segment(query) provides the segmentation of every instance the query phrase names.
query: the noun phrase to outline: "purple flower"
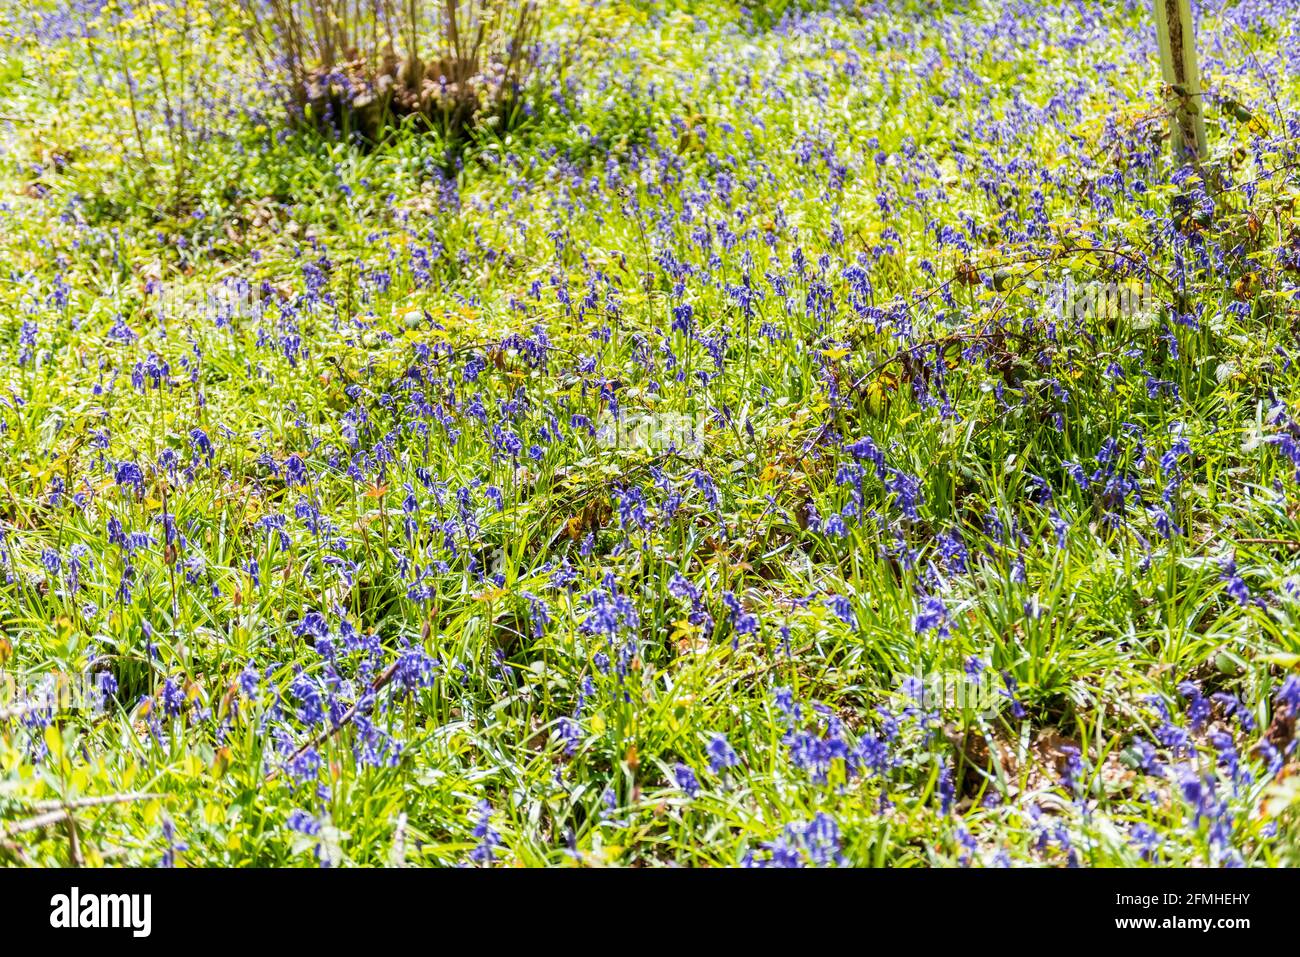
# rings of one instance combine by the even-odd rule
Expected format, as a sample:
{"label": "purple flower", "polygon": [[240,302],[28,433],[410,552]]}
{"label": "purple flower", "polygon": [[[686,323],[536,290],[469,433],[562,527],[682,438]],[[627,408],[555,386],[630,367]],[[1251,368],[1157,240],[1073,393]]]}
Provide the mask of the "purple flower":
{"label": "purple flower", "polygon": [[1289,715],[1294,718],[1300,715],[1300,677],[1294,674],[1287,676],[1282,685],[1276,693],[1275,700],[1278,704],[1287,706]]}
{"label": "purple flower", "polygon": [[323,764],[318,752],[313,748],[310,748],[291,758],[287,765],[287,770],[290,776],[300,785],[316,779]]}
{"label": "purple flower", "polygon": [[1249,588],[1238,575],[1235,561],[1230,557],[1225,559],[1222,565],[1221,576],[1225,584],[1227,593],[1239,604],[1244,606],[1250,603],[1251,599]]}
{"label": "purple flower", "polygon": [[395,676],[398,685],[409,694],[420,688],[430,687],[435,679],[436,663],[421,647],[410,645],[409,641],[404,640],[399,656]]}
{"label": "purple flower", "polygon": [[749,852],[741,865],[747,868],[801,868],[807,865],[823,867],[841,864],[845,861],[841,849],[841,835],[836,821],[824,812],[819,812],[813,819],[805,824],[791,824],[786,826],[781,836],[774,841],[762,844],[759,853]]}
{"label": "purple flower", "polygon": [[1065,764],[1061,774],[1062,784],[1066,791],[1073,795],[1078,795],[1083,785],[1081,778],[1084,772],[1084,768],[1079,748],[1072,746],[1063,746],[1060,750],[1065,756]]}
{"label": "purple flower", "polygon": [[307,484],[309,479],[308,473],[302,459],[296,454],[291,454],[285,464],[285,472],[284,476],[285,484],[290,487]]}
{"label": "purple flower", "polygon": [[914,630],[919,634],[925,634],[931,631],[937,632],[938,637],[946,639],[950,636],[948,624],[949,620],[948,610],[942,600],[936,596],[928,596],[922,599],[919,610],[913,621]]}
{"label": "purple flower", "polygon": [[978,846],[974,837],[964,826],[958,825],[956,831],[956,837],[963,850],[959,856],[959,864],[963,867],[969,867]]}
{"label": "purple flower", "polygon": [[289,828],[309,836],[316,836],[321,833],[321,823],[305,810],[295,809],[289,816],[286,823]]}
{"label": "purple flower", "polygon": [[143,493],[144,476],[140,466],[133,462],[123,461],[118,464],[115,470],[115,482],[120,487],[132,487],[138,495]]}
{"label": "purple flower", "polygon": [[826,601],[833,613],[845,623],[856,628],[857,620],[852,604],[846,596],[836,594],[828,597]]}
{"label": "purple flower", "polygon": [[674,777],[677,785],[689,798],[693,798],[699,793],[700,787],[694,771],[687,765],[678,762],[674,769]]}
{"label": "purple flower", "polygon": [[1157,831],[1150,825],[1140,821],[1130,830],[1129,843],[1138,849],[1140,856],[1147,861],[1151,861],[1155,859],[1162,841]]}
{"label": "purple flower", "polygon": [[496,849],[502,845],[502,840],[498,832],[491,827],[490,820],[492,809],[488,801],[482,800],[475,806],[478,816],[471,835],[479,841],[470,853],[470,860],[476,863],[490,863],[496,858]]}
{"label": "purple flower", "polygon": [[732,592],[726,591],[723,595],[723,602],[729,613],[729,620],[736,635],[749,635],[758,632],[758,618],[752,614],[745,612],[740,602]]}
{"label": "purple flower", "polygon": [[1003,671],[1002,676],[1005,688],[999,689],[999,693],[1008,699],[1013,716],[1017,719],[1022,719],[1026,717],[1027,713],[1017,696],[1018,682],[1008,671]]}
{"label": "purple flower", "polygon": [[170,717],[178,716],[182,711],[185,703],[185,694],[179,683],[172,677],[168,677],[164,682],[162,693],[162,701],[164,713]]}
{"label": "purple flower", "polygon": [[707,747],[710,769],[715,774],[720,774],[724,769],[736,766],[739,762],[739,758],[725,736],[721,734],[714,734]]}
{"label": "purple flower", "polygon": [[951,765],[945,763],[941,770],[938,783],[938,791],[941,813],[948,814],[952,808],[956,793],[953,771]]}
{"label": "purple flower", "polygon": [[1214,701],[1220,704],[1225,715],[1230,717],[1236,715],[1242,730],[1249,733],[1255,729],[1256,723],[1250,712],[1235,695],[1228,692],[1215,692],[1209,697]]}
{"label": "purple flower", "polygon": [[566,716],[559,719],[556,726],[556,734],[561,743],[565,754],[571,756],[577,753],[581,743],[582,737],[581,726],[577,720]]}
{"label": "purple flower", "polygon": [[195,454],[196,462],[198,456],[202,456],[206,460],[208,464],[212,464],[213,454],[213,446],[208,436],[202,429],[194,428],[189,433],[190,442]]}
{"label": "purple flower", "polygon": [[163,837],[167,844],[162,857],[161,864],[162,868],[173,868],[175,864],[175,852],[187,850],[189,845],[178,840],[173,821],[168,817],[164,817],[162,824]]}
{"label": "purple flower", "polygon": [[1189,701],[1188,714],[1191,724],[1192,733],[1200,732],[1210,717],[1211,710],[1209,701],[1202,694],[1199,688],[1193,682],[1188,681],[1178,684],[1178,693]]}

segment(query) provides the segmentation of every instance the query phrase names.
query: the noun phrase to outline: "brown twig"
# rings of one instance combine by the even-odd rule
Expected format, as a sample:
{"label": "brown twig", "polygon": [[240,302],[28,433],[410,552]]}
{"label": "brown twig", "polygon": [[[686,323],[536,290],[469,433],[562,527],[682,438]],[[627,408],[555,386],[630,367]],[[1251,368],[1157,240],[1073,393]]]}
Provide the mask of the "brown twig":
{"label": "brown twig", "polygon": [[75,816],[70,810],[65,808],[65,820],[69,846],[68,852],[69,858],[69,866],[79,868],[84,866],[84,859],[81,851],[80,842]]}
{"label": "brown twig", "polygon": [[67,818],[69,812],[64,807],[59,809],[5,825],[5,836],[11,837],[19,834],[41,829],[61,822]]}
{"label": "brown twig", "polygon": [[47,811],[62,808],[67,808],[75,810],[133,802],[143,800],[160,799],[166,796],[160,793],[144,792],[126,793],[82,798],[67,802],[55,800],[34,802],[31,807],[37,811]]}
{"label": "brown twig", "polygon": [[3,831],[4,837],[12,837],[19,834],[42,829],[70,819],[72,811],[80,809],[139,801],[165,797],[156,793],[131,793],[78,799],[71,801],[49,801],[37,802],[32,805],[33,809],[43,812],[31,817],[6,824]]}

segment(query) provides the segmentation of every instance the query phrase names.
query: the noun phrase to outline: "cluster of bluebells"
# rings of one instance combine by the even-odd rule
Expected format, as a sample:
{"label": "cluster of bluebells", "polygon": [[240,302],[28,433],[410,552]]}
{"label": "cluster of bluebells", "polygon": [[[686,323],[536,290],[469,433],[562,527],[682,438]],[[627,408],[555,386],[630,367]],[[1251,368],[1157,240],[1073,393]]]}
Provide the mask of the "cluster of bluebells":
{"label": "cluster of bluebells", "polygon": [[[1220,131],[1239,159],[1211,192],[1192,167],[1171,166],[1159,150],[1159,121],[1132,117],[1130,72],[1155,56],[1153,35],[1130,11],[1011,1],[959,15],[883,10],[870,31],[841,4],[799,6],[768,25],[752,10],[690,17],[692,69],[667,68],[632,44],[549,88],[545,145],[511,141],[449,171],[424,156],[381,185],[340,164],[320,181],[341,226],[364,226],[365,242],[296,222],[260,232],[206,211],[165,227],[104,220],[117,205],[52,187],[41,156],[21,202],[0,207],[15,236],[39,235],[44,269],[9,277],[11,387],[0,399],[0,457],[21,467],[0,531],[0,575],[24,629],[60,621],[112,683],[101,693],[133,716],[149,761],[164,763],[179,749],[241,748],[275,794],[296,806],[327,807],[341,774],[417,782],[450,729],[493,742],[475,755],[540,753],[548,787],[591,802],[594,827],[625,827],[642,809],[618,806],[612,775],[670,704],[685,730],[655,755],[683,822],[705,816],[711,790],[773,785],[817,806],[866,793],[875,813],[912,802],[944,821],[961,864],[979,860],[979,822],[966,815],[971,776],[943,732],[949,713],[910,678],[892,695],[888,668],[943,660],[995,690],[1000,734],[1039,731],[1055,691],[1034,685],[1060,662],[1025,660],[1020,649],[1076,640],[1074,609],[1046,598],[1050,574],[1122,560],[1140,607],[1157,565],[1198,542],[1206,488],[1242,481],[1282,528],[1300,484],[1300,425],[1286,399],[1291,351],[1245,356],[1261,421],[1223,421],[1236,402],[1206,401],[1205,349],[1299,294],[1300,244],[1259,217],[1291,195],[1300,117],[1270,96],[1269,122]],[[1296,719],[1300,682],[1287,676],[1268,702],[1189,681],[1145,704],[1154,733],[1125,743],[1138,804],[1204,837],[1216,864],[1245,858],[1257,792],[1293,759],[1294,740],[1261,734],[1262,706]],[[992,263],[1082,270],[1179,291],[1139,325],[1087,310],[1048,314]],[[1214,554],[1214,609],[1231,627],[1290,612],[1300,586],[1276,580],[1245,546]],[[107,260],[125,274],[157,258],[166,274],[206,275],[220,235],[246,256],[200,308],[175,316],[153,270],[112,309],[88,308]],[[1211,17],[1207,68],[1230,89],[1259,87],[1258,61],[1235,51],[1251,16],[1297,30],[1295,4],[1261,0]],[[790,824],[744,859],[754,866],[828,866],[846,860],[837,818],[827,810]],[[1099,756],[1066,745],[1047,783],[1085,830],[1098,816]],[[938,135],[852,129],[830,120],[860,101],[925,113]],[[1035,853],[1077,862],[1082,852],[1056,801],[1029,807]],[[470,863],[506,856],[486,786],[468,821]],[[51,710],[31,707],[14,720],[26,762],[47,761]],[[643,419],[664,430],[691,420],[690,443],[608,443]],[[1143,820],[1128,833],[1136,855],[1159,862],[1180,838]],[[1236,470],[1205,465],[1244,426],[1261,433]],[[103,41],[63,14],[40,17],[50,43]],[[325,855],[324,816],[297,809],[285,826]],[[19,646],[22,667],[49,665],[45,633]],[[980,65],[1022,57],[1029,68],[995,84]],[[1050,52],[1100,64],[1061,80]],[[172,864],[185,842],[166,818],[161,860]],[[1300,74],[1300,54],[1286,47],[1273,74]],[[908,69],[882,69],[883,51],[909,50]],[[642,42],[676,22],[656,8]],[[756,713],[770,716],[775,733],[753,733]],[[1081,103],[1105,117],[1090,135]]]}
{"label": "cluster of bluebells", "polygon": [[748,868],[791,868],[836,866],[845,862],[839,826],[831,816],[820,811],[812,820],[805,823],[787,825],[780,836],[773,840],[762,844],[758,850],[747,852],[741,865]]}

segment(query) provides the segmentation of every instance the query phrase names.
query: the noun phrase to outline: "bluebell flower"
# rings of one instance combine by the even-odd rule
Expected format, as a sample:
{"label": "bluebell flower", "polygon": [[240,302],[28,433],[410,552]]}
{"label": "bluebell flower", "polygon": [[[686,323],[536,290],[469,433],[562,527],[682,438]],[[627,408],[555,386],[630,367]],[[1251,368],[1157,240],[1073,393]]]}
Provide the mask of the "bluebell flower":
{"label": "bluebell flower", "polygon": [[1290,717],[1294,718],[1300,715],[1300,677],[1295,674],[1288,674],[1283,683],[1275,695],[1275,700],[1277,704],[1285,706]]}
{"label": "bluebell flower", "polygon": [[1229,595],[1242,606],[1250,604],[1251,598],[1249,589],[1238,574],[1235,561],[1229,556],[1222,562],[1221,575]]}
{"label": "bluebell flower", "polygon": [[395,678],[397,685],[409,694],[420,688],[430,687],[435,682],[436,662],[420,646],[413,646],[405,638],[400,649]]}
{"label": "bluebell flower", "polygon": [[729,613],[729,620],[736,636],[755,634],[758,630],[758,620],[755,615],[745,612],[738,598],[731,591],[725,591],[723,595],[723,602]]}
{"label": "bluebell flower", "polygon": [[188,850],[188,844],[177,839],[174,823],[170,817],[164,816],[162,824],[162,831],[166,847],[162,856],[161,864],[162,868],[173,868],[175,864],[175,856],[178,851]]}
{"label": "bluebell flower", "polygon": [[558,721],[556,727],[556,736],[561,743],[565,754],[571,756],[577,753],[582,740],[582,732],[578,719],[567,717],[561,717]]}
{"label": "bluebell flower", "polygon": [[170,717],[178,716],[183,710],[185,703],[185,693],[179,682],[171,676],[165,679],[162,691],[162,701],[164,713]]}
{"label": "bluebell flower", "polygon": [[694,798],[699,793],[700,787],[694,771],[687,765],[679,763],[674,768],[674,778],[678,787],[690,798]]}
{"label": "bluebell flower", "polygon": [[1203,729],[1210,716],[1210,703],[1202,694],[1198,686],[1188,680],[1178,685],[1179,694],[1188,700],[1188,715],[1191,722],[1191,729],[1194,734]]}
{"label": "bluebell flower", "polygon": [[497,853],[496,849],[503,845],[499,834],[490,824],[492,809],[488,801],[482,800],[476,805],[477,819],[471,835],[479,842],[470,852],[470,860],[476,863],[490,863],[494,861]]}
{"label": "bluebell flower", "polygon": [[852,604],[846,596],[836,594],[827,597],[827,603],[833,613],[845,623],[856,627],[857,621]]}
{"label": "bluebell flower", "polygon": [[762,844],[759,851],[747,853],[741,865],[748,868],[801,868],[808,865],[822,867],[838,865],[845,861],[841,848],[842,841],[838,825],[833,818],[823,812],[818,812],[813,819],[805,824],[788,824],[776,840]]}
{"label": "bluebell flower", "polygon": [[320,834],[321,830],[320,822],[307,811],[296,808],[289,816],[286,823],[289,828],[309,836],[316,836]]}
{"label": "bluebell flower", "polygon": [[136,463],[128,461],[118,463],[114,475],[116,484],[120,487],[130,487],[138,494],[143,494],[144,475],[142,470]]}
{"label": "bluebell flower", "polygon": [[945,639],[950,637],[948,609],[942,600],[936,596],[930,595],[922,598],[919,610],[913,621],[914,630],[919,634],[925,634],[931,631],[935,631],[938,637]]}
{"label": "bluebell flower", "polygon": [[1137,848],[1142,859],[1150,862],[1156,860],[1162,840],[1158,832],[1150,825],[1144,822],[1139,822],[1132,827],[1129,833],[1129,843]]}
{"label": "bluebell flower", "polygon": [[711,738],[707,747],[710,769],[715,774],[719,774],[728,768],[736,766],[739,762],[739,758],[725,736],[721,734],[714,734]]}

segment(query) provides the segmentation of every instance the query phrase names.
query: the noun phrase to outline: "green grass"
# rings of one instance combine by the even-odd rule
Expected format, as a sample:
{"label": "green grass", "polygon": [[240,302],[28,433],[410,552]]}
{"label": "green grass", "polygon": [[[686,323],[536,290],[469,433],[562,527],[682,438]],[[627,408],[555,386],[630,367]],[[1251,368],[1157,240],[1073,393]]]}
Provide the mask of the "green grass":
{"label": "green grass", "polygon": [[[733,865],[750,862],[908,866],[1297,864],[1292,712],[1300,662],[1300,523],[1288,429],[1296,404],[1298,21],[1288,4],[1254,20],[1238,8],[1198,14],[1212,154],[1203,176],[1170,167],[1147,7],[1022,7],[1011,4],[569,4],[550,11],[549,36],[572,36],[584,7],[583,62],[525,123],[505,134],[484,129],[460,157],[412,126],[368,147],[286,130],[244,53],[230,9],[176,0],[156,48],[141,13],[107,12],[82,36],[42,7],[5,13],[0,73],[4,120],[0,429],[0,858],[38,865]],[[1052,315],[1031,282],[1068,274],[1078,283],[1148,280],[1159,303],[1153,315]],[[699,450],[600,437],[612,405],[665,427],[702,423]],[[106,707],[32,706],[43,675],[112,675]],[[227,317],[202,297],[219,283],[246,282],[259,309]],[[919,698],[908,680],[957,682],[979,669],[981,697]],[[182,138],[164,122],[164,89],[194,125]],[[63,807],[68,822],[29,827],[41,811]]]}

